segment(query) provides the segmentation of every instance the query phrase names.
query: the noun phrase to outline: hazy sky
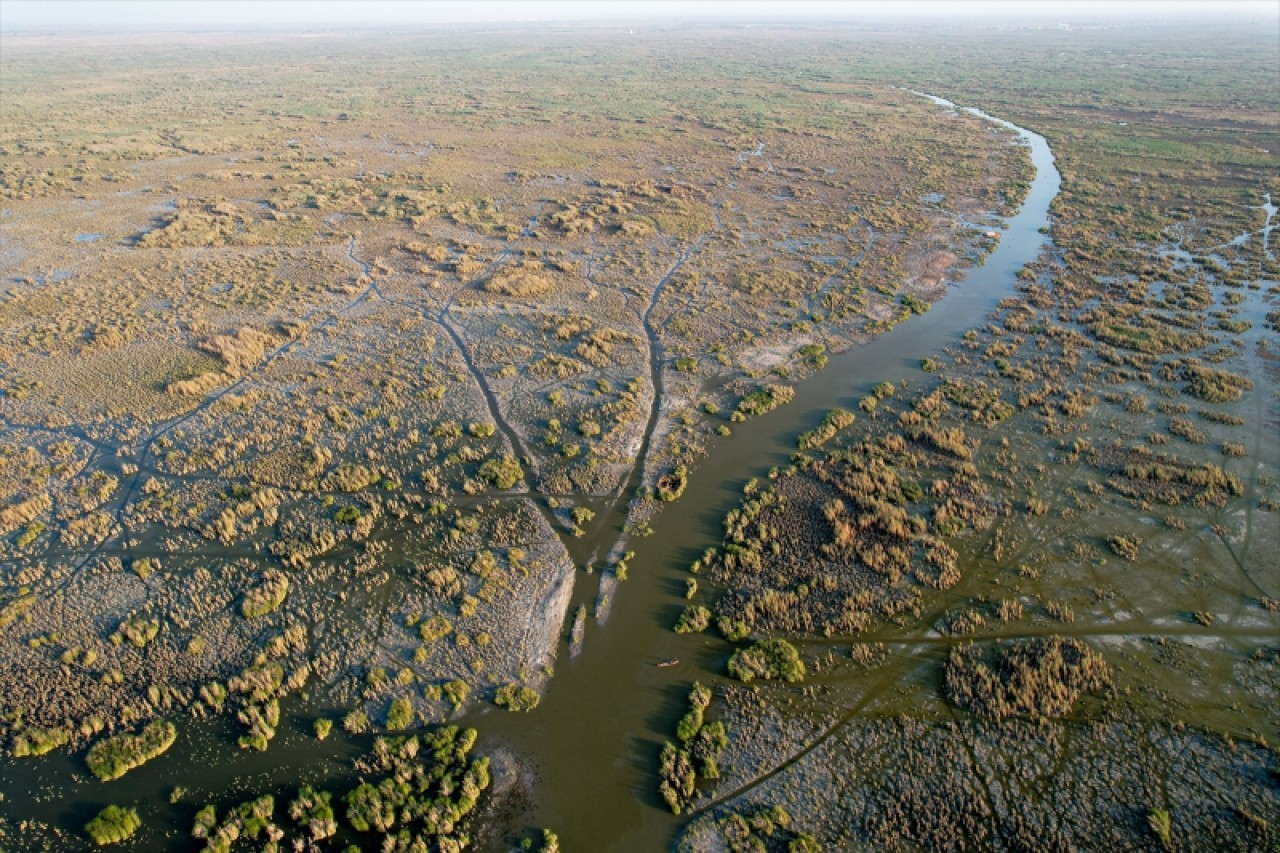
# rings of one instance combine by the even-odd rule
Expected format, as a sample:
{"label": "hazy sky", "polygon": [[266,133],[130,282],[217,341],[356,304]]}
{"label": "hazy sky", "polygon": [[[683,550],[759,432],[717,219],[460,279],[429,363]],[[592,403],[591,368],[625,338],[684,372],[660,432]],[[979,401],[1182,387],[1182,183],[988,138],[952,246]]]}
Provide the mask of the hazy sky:
{"label": "hazy sky", "polygon": [[312,29],[483,22],[579,21],[644,22],[697,18],[745,22],[784,19],[846,19],[895,16],[936,18],[957,15],[1010,19],[1043,18],[1048,20],[1121,15],[1167,17],[1172,13],[1280,15],[1280,4],[1273,0],[1240,3],[1221,0],[1186,2],[1124,0],[1053,2],[1049,0],[950,0],[946,2],[886,2],[879,0],[598,0],[362,0],[97,0],[0,0],[0,30],[136,30],[293,28]]}

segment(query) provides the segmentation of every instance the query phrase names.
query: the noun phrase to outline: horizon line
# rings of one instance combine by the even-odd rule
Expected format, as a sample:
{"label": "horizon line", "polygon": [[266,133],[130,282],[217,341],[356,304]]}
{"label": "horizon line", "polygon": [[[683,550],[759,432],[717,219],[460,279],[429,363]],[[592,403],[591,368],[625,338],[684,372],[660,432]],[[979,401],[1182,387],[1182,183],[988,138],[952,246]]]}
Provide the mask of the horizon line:
{"label": "horizon line", "polygon": [[0,7],[0,35],[19,35],[159,33],[329,33],[478,26],[541,26],[596,25],[614,27],[712,23],[730,26],[870,23],[953,24],[957,22],[1010,25],[1139,22],[1159,23],[1182,19],[1266,17],[1280,25],[1280,16],[1271,0],[1078,0],[1069,3],[1056,0],[963,0],[954,3],[935,0],[802,0],[783,4],[760,0],[662,0],[602,2],[562,0],[534,3],[488,0],[418,4],[384,0],[354,4],[323,0],[308,2],[269,0],[251,3],[201,0],[180,3],[139,0],[6,0]]}

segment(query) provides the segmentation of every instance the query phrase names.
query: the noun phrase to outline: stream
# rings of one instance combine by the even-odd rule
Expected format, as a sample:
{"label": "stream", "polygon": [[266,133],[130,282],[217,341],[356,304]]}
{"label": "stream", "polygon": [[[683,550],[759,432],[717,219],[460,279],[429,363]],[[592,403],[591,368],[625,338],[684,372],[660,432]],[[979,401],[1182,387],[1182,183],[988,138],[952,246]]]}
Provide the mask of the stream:
{"label": "stream", "polygon": [[[864,344],[832,357],[825,368],[797,386],[794,400],[777,411],[734,426],[733,434],[714,443],[709,458],[694,472],[682,498],[652,521],[653,536],[631,542],[630,579],[617,585],[616,602],[606,626],[588,623],[583,652],[572,660],[563,652],[543,703],[531,714],[514,714],[490,706],[469,714],[462,722],[480,729],[482,747],[506,747],[534,764],[538,781],[533,812],[521,821],[553,828],[568,850],[617,851],[665,849],[671,845],[685,820],[666,811],[657,794],[656,758],[686,706],[686,695],[695,679],[710,685],[720,678],[733,646],[709,634],[678,635],[671,630],[683,606],[687,568],[706,546],[720,543],[725,512],[738,504],[744,484],[790,462],[798,433],[816,426],[833,406],[856,409],[856,401],[879,382],[910,383],[925,379],[919,360],[959,340],[964,331],[982,323],[1001,299],[1014,294],[1017,271],[1040,254],[1047,240],[1042,230],[1061,181],[1050,147],[1039,135],[971,109],[973,114],[1015,131],[1028,146],[1037,173],[1020,211],[1007,220],[998,245],[982,266],[971,270],[929,311]],[[615,507],[592,532],[603,540],[622,526],[624,507]],[[595,553],[609,553],[612,541],[581,543]],[[958,109],[951,102],[923,94],[945,109]],[[594,587],[593,576],[579,576],[579,584]],[[678,665],[659,668],[656,663],[672,660]]]}

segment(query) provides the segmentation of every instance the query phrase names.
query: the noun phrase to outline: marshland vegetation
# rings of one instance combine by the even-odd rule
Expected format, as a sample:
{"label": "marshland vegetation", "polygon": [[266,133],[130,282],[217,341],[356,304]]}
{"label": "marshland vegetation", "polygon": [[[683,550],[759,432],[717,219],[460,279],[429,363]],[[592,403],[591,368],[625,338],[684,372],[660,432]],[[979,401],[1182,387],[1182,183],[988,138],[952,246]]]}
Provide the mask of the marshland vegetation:
{"label": "marshland vegetation", "polygon": [[[107,801],[123,803],[96,828],[154,844],[174,826],[215,850],[256,844],[497,846],[544,824],[532,773],[511,772],[501,787],[453,717],[505,732],[565,709],[541,694],[558,667],[588,666],[595,621],[642,583],[663,584],[641,532],[677,533],[695,567],[640,638],[676,627],[680,663],[662,671],[684,698],[647,756],[653,803],[694,818],[681,844],[804,850],[847,844],[1147,844],[1213,838],[1243,849],[1274,843],[1276,622],[1275,296],[1277,267],[1260,203],[1274,187],[1273,57],[1255,34],[1227,27],[1200,32],[920,31],[930,49],[903,54],[892,34],[809,31],[644,37],[543,32],[535,55],[511,32],[465,42],[435,32],[332,41],[322,70],[298,72],[315,47],[299,39],[198,36],[181,56],[140,38],[128,46],[6,44],[0,189],[6,250],[0,282],[0,713],[6,804],[23,813],[22,848],[85,845],[85,818]],[[899,85],[944,94],[1045,134],[1063,173],[1044,248],[989,319],[953,340],[922,339],[912,365],[825,403],[781,445],[797,453],[779,469],[717,472],[702,459],[793,403],[795,384],[870,336],[935,317],[950,272],[981,263],[1031,183],[1031,160],[1009,131],[906,93]],[[749,482],[716,544],[690,518],[700,476]],[[616,843],[608,828],[555,824],[567,844]],[[202,755],[200,779],[170,777],[174,755]],[[581,661],[555,660],[570,621]],[[198,792],[165,804],[158,780]],[[609,566],[597,591],[574,567]],[[548,772],[543,785],[577,791],[578,781]],[[502,813],[533,794],[532,818]],[[526,713],[480,716],[489,702]]]}

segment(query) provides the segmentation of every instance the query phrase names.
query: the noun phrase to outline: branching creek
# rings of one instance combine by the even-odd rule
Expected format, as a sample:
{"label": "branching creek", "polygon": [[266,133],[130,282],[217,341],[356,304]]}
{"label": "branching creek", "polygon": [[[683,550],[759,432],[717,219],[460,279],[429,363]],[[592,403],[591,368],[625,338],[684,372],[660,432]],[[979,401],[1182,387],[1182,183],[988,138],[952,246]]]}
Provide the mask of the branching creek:
{"label": "branching creek", "polygon": [[[919,359],[958,341],[964,332],[983,321],[1000,300],[1015,293],[1015,274],[1045,248],[1049,207],[1061,183],[1048,144],[1041,136],[975,111],[980,116],[1015,131],[1029,147],[1037,173],[1020,211],[1006,221],[998,247],[929,311],[864,344],[833,357],[824,369],[797,386],[794,401],[774,412],[737,425],[693,474],[684,495],[652,521],[653,536],[628,543],[635,552],[629,579],[616,586],[617,602],[604,625],[589,623],[582,653],[571,661],[564,653],[540,707],[527,715],[486,708],[464,719],[481,731],[481,744],[507,747],[533,764],[537,780],[533,813],[521,821],[554,828],[568,849],[611,851],[661,849],[670,845],[685,820],[670,814],[659,801],[655,774],[658,753],[685,707],[685,697],[693,680],[714,684],[732,647],[707,635],[678,635],[671,630],[682,608],[687,568],[706,546],[720,541],[723,515],[739,501],[745,483],[789,462],[798,433],[816,426],[833,406],[850,406],[879,382],[910,383],[924,379]],[[573,551],[606,554],[626,517],[619,505]],[[954,103],[934,98],[941,107],[955,109]],[[656,664],[674,660],[676,666],[660,667]]]}

